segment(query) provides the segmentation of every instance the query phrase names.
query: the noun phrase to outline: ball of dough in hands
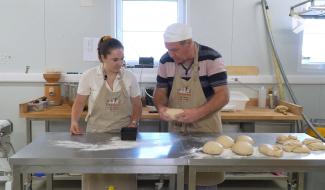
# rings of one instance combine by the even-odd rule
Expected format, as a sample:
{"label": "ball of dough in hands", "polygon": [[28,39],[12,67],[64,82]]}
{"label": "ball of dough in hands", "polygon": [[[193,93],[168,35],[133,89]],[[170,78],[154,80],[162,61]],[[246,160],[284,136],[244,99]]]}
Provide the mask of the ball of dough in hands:
{"label": "ball of dough in hands", "polygon": [[282,148],[278,145],[263,144],[259,146],[259,152],[267,156],[276,157],[281,157],[283,156],[283,152]]}
{"label": "ball of dough in hands", "polygon": [[220,143],[223,147],[223,148],[228,149],[226,148],[231,148],[233,146],[234,142],[234,140],[230,137],[226,135],[222,135],[222,136],[217,137],[216,142]]}
{"label": "ball of dough in hands", "polygon": [[223,151],[224,150],[222,145],[215,141],[208,141],[208,142],[204,144],[202,151],[205,153],[213,155],[218,155],[222,153]]}
{"label": "ball of dough in hands", "polygon": [[303,143],[304,144],[311,150],[314,151],[325,150],[325,146],[323,142],[321,140],[312,138],[308,138],[304,140]]}
{"label": "ball of dough in hands", "polygon": [[236,139],[236,143],[242,141],[247,142],[251,144],[254,144],[255,143],[253,139],[249,136],[245,135],[239,135]]}
{"label": "ball of dough in hands", "polygon": [[238,141],[240,142],[236,142],[232,147],[232,150],[235,154],[243,156],[249,156],[253,154],[254,150],[252,144],[244,141]]}
{"label": "ball of dough in hands", "polygon": [[177,115],[184,112],[184,110],[183,109],[171,108],[167,108],[166,113],[171,119],[176,120],[176,115]]}

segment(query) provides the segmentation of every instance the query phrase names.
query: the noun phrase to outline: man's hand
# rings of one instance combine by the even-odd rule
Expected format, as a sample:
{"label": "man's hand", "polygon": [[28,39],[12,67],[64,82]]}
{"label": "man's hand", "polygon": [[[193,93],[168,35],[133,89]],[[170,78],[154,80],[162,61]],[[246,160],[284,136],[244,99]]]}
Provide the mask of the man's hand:
{"label": "man's hand", "polygon": [[175,115],[177,121],[179,122],[186,123],[192,123],[198,121],[202,117],[200,113],[199,114],[198,109],[194,108],[190,108],[192,109],[184,109],[184,112],[176,115],[176,117]]}
{"label": "man's hand", "polygon": [[167,121],[172,121],[172,117],[171,119],[170,117],[166,112],[168,108],[163,106],[161,106],[158,110],[159,114],[161,119]]}

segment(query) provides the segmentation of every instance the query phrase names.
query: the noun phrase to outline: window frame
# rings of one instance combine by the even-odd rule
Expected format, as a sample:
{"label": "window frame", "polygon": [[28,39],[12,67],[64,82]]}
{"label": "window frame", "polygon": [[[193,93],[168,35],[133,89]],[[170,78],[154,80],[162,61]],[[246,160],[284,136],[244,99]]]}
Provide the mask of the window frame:
{"label": "window frame", "polygon": [[[123,23],[123,17],[122,2],[125,1],[171,1],[169,0],[115,0],[115,7],[116,7],[115,11],[116,15],[115,28],[115,37],[121,41],[123,41],[123,27],[122,29]],[[176,0],[174,1],[177,1],[178,6],[177,15],[177,21],[180,23],[185,23],[187,22],[186,17],[187,19],[186,4],[186,0]],[[131,65],[136,65],[138,62],[138,60],[126,60],[127,63]],[[157,67],[159,63],[159,60],[154,60],[154,67]]]}
{"label": "window frame", "polygon": [[[304,29],[299,35],[299,50],[300,50],[298,58],[299,59],[298,62],[299,63],[298,70],[300,72],[320,73],[325,73],[325,60],[320,64],[304,64],[302,59],[303,57],[303,49],[304,33]],[[324,34],[325,36],[325,33]]]}

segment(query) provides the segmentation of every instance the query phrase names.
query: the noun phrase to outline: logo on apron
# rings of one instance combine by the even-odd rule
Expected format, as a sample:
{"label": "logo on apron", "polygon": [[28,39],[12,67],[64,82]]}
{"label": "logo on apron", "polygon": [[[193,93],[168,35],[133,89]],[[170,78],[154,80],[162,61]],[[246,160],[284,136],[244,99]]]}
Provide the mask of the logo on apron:
{"label": "logo on apron", "polygon": [[105,110],[110,111],[117,111],[119,110],[121,105],[121,101],[120,101],[119,97],[116,97],[112,98],[106,99],[105,106]]}
{"label": "logo on apron", "polygon": [[185,103],[189,101],[191,97],[191,87],[190,89],[187,85],[186,87],[184,87],[177,89],[177,101],[180,103]]}

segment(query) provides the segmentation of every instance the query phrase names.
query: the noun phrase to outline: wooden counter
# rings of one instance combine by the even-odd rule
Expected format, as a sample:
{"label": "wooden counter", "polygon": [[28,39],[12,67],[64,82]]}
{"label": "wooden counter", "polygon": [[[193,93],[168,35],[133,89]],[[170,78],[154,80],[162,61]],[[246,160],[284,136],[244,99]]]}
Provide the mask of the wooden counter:
{"label": "wooden counter", "polygon": [[[256,107],[256,100],[248,101],[246,109],[242,111],[226,112],[221,112],[221,117],[222,121],[235,122],[245,122],[268,121],[274,122],[277,121],[293,123],[297,121],[302,120],[301,114],[302,108],[301,106],[295,105],[285,102],[280,102],[280,104],[285,105],[289,107],[289,111],[287,115],[280,113],[276,113],[273,109],[261,108]],[[50,121],[57,120],[69,120],[71,117],[71,106],[66,103],[60,106],[52,106],[43,111],[27,112],[26,106],[21,106],[25,104],[20,104],[20,117],[25,118],[26,120],[26,126],[27,144],[32,141],[32,120],[45,120],[45,130],[46,132],[50,131]],[[145,107],[143,109],[141,120],[156,120],[160,121],[159,114],[157,113],[149,113],[149,108]],[[82,114],[82,119],[88,114],[85,110]],[[161,122],[159,122],[159,131],[161,128]]]}
{"label": "wooden counter", "polygon": [[[273,109],[261,108],[254,106],[247,106],[246,110],[241,111],[227,112],[221,112],[221,117],[223,121],[297,121],[303,118],[299,115],[291,113],[290,112],[286,115],[280,113],[276,113]],[[69,119],[71,116],[71,106],[68,104],[64,104],[60,106],[52,106],[47,109],[43,111],[35,112],[26,112],[24,113],[20,112],[20,117],[28,119],[44,119],[42,120],[51,119]],[[148,108],[144,107],[142,114],[142,119],[159,119],[159,113],[150,113]],[[82,117],[86,116],[87,112],[83,112]]]}

